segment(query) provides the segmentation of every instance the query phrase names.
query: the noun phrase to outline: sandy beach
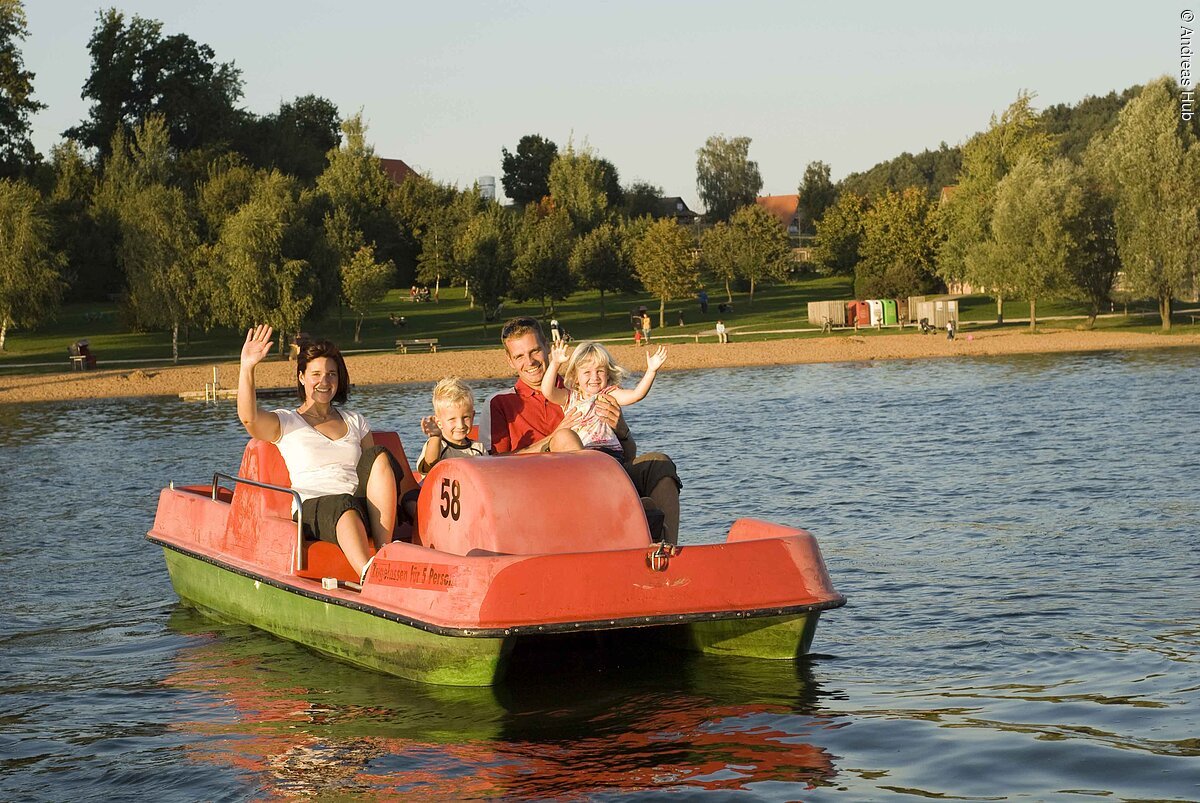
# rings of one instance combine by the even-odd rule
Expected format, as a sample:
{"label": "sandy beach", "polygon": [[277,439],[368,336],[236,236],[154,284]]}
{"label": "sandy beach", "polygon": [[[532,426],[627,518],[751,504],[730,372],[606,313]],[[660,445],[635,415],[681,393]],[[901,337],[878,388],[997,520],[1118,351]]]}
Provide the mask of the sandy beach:
{"label": "sandy beach", "polygon": [[[1144,349],[1200,346],[1200,334],[1170,335],[1104,331],[1044,330],[1034,333],[1015,331],[963,333],[953,342],[940,335],[902,334],[870,337],[843,335],[812,339],[697,344],[671,342],[665,371],[744,366],[1090,351]],[[169,395],[201,390],[212,377],[213,363],[173,367],[111,370],[49,374],[0,376],[0,403]],[[468,380],[510,377],[511,372],[498,345],[495,349],[418,354],[381,354],[351,355],[347,359],[352,381],[356,385],[432,382],[446,375],[456,375]],[[261,388],[288,386],[294,384],[293,364],[280,360],[262,364],[256,374]],[[636,371],[645,366],[641,348],[631,345],[612,346],[615,358]],[[233,360],[216,365],[221,386],[236,387],[237,365]]]}

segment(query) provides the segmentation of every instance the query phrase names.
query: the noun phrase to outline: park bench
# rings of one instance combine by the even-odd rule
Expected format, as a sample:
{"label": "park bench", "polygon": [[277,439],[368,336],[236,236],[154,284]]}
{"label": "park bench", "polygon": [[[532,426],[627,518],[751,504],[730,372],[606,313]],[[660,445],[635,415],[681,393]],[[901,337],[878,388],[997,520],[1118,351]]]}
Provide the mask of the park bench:
{"label": "park bench", "polygon": [[700,343],[700,338],[710,336],[715,338],[718,337],[718,333],[716,329],[705,330],[692,333],[696,343]]}
{"label": "park bench", "polygon": [[427,346],[431,353],[437,352],[438,338],[420,338],[416,339],[399,339],[394,342],[401,353],[406,353],[410,347]]}

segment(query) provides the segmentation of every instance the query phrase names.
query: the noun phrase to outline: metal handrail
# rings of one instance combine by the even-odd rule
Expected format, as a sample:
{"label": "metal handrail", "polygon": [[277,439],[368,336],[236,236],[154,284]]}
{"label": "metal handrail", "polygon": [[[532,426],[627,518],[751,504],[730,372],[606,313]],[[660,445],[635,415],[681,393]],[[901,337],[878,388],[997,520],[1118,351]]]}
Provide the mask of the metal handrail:
{"label": "metal handrail", "polygon": [[212,500],[217,502],[219,488],[218,479],[223,478],[232,482],[250,485],[256,487],[288,494],[292,496],[296,504],[297,539],[295,564],[297,572],[304,569],[303,528],[302,500],[298,492],[291,488],[266,483],[220,472],[214,472],[212,486]]}

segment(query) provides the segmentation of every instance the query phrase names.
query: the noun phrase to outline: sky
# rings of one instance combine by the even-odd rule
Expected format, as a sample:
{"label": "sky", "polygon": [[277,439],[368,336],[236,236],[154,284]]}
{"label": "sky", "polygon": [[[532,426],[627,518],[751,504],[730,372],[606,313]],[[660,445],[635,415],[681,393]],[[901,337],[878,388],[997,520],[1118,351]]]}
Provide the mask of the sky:
{"label": "sky", "polygon": [[[126,0],[110,7],[163,22],[164,35],[182,33],[213,48],[219,61],[233,61],[243,74],[243,107],[262,116],[300,95],[316,94],[335,102],[344,117],[361,111],[378,156],[400,159],[436,180],[464,187],[489,174],[502,192],[501,148],[514,151],[522,135],[538,133],[564,148],[570,140],[615,163],[623,183],[646,180],[701,211],[695,180],[696,152],[711,135],[751,137],[750,158],[759,164],[766,194],[794,194],[809,161],[830,163],[834,181],[901,154],[963,143],[1025,90],[1034,91],[1038,108],[1123,89],[1167,73],[1178,80],[1181,14],[1198,0],[1133,2],[871,3],[640,0],[636,2],[514,2],[463,0],[447,3],[289,0]],[[25,0],[30,35],[21,46],[26,68],[34,72],[34,97],[49,107],[32,117],[34,145],[44,154],[88,113],[80,91],[91,70],[87,44],[102,5],[74,0]]]}

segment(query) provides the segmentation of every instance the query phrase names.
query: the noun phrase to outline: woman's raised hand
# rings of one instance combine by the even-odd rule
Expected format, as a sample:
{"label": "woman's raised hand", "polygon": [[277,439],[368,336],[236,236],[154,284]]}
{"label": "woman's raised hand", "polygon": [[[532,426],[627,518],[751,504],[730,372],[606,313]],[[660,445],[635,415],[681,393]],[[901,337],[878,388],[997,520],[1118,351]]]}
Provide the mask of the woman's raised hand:
{"label": "woman's raised hand", "polygon": [[651,371],[655,371],[665,363],[667,350],[664,346],[660,345],[654,352],[647,351],[647,369]]}
{"label": "woman's raised hand", "polygon": [[271,350],[273,330],[270,325],[258,325],[248,331],[241,353],[241,366],[251,368],[263,360]]}

